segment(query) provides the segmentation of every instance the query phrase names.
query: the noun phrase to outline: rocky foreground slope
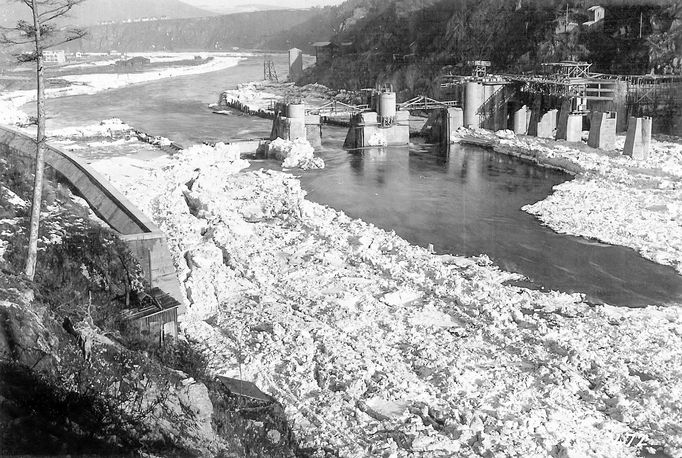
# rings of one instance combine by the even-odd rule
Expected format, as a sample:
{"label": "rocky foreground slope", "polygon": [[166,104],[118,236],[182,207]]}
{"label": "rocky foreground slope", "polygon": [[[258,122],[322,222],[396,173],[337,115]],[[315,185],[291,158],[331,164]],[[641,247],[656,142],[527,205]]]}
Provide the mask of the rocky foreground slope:
{"label": "rocky foreground slope", "polygon": [[[207,372],[205,358],[183,339],[161,346],[136,332],[137,324],[123,320],[123,310],[148,306],[142,271],[122,241],[111,231],[101,226],[65,184],[51,179],[46,184],[36,280],[32,283],[20,275],[24,262],[31,181],[30,167],[10,156],[0,155],[0,455],[64,455],[227,456],[307,456],[307,452],[298,447],[278,403],[255,401],[234,396]],[[131,132],[100,126],[88,132],[103,132],[121,148],[131,145]],[[138,141],[138,149],[152,147]]]}

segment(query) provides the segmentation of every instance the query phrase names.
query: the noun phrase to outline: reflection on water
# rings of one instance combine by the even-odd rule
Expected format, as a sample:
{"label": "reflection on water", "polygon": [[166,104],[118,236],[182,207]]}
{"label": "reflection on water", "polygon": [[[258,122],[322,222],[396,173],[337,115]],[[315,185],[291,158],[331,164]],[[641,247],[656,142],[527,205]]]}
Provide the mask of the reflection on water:
{"label": "reflection on water", "polygon": [[[438,252],[468,255],[487,254],[504,269],[521,273],[547,288],[584,292],[609,303],[634,306],[655,303],[681,302],[682,280],[673,270],[643,259],[630,249],[608,246],[579,238],[559,235],[541,225],[538,220],[520,210],[522,206],[544,199],[555,185],[569,178],[565,174],[539,168],[516,159],[473,146],[455,146],[443,152],[434,146],[418,144],[402,148],[371,149],[349,152],[342,150],[346,129],[324,126],[322,155],[326,163],[326,169],[302,173],[302,184],[312,200],[323,203],[397,233],[411,242],[425,246],[431,242]],[[237,114],[223,116],[212,114],[206,105],[216,101],[220,90],[234,87],[240,82],[262,78],[262,58],[254,57],[234,68],[201,75],[191,75],[124,88],[90,96],[67,97],[48,101],[51,127],[92,123],[108,117],[119,117],[135,127],[156,135],[162,135],[182,144],[268,136],[271,128],[271,121]],[[275,55],[278,72],[286,73],[287,55]],[[279,168],[277,164],[268,161],[254,163],[253,167]]]}
{"label": "reflection on water", "polygon": [[467,255],[487,254],[504,269],[522,273],[546,288],[585,293],[592,297],[612,304],[633,306],[679,302],[682,297],[682,279],[673,269],[645,260],[632,250],[558,234],[540,224],[537,219],[520,210],[524,205],[544,199],[554,186],[571,177],[563,173],[537,167],[529,163],[475,146],[454,145],[445,152],[432,145],[344,151],[333,146],[335,136],[331,132],[322,153],[327,165],[325,170],[303,174],[302,181],[311,199],[343,210],[351,216],[364,219],[422,246],[433,244],[437,252]]}

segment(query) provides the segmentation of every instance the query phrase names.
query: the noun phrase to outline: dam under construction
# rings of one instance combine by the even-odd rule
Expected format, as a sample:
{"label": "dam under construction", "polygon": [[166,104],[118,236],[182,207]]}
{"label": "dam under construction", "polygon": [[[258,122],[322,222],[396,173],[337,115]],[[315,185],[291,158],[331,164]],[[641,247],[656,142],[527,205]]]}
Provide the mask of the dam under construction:
{"label": "dam under construction", "polygon": [[[372,90],[362,90],[364,104],[353,104],[332,100],[318,106],[295,99],[274,103],[268,110],[258,110],[257,115],[274,119],[270,139],[281,137],[288,140],[304,136],[315,148],[320,148],[323,124],[343,125],[349,128],[344,144],[345,149],[407,145],[411,135],[421,135],[432,143],[450,143],[456,130],[463,127],[494,131],[509,130],[518,135],[527,135],[570,142],[583,141],[583,131],[590,131],[587,141],[590,147],[613,150],[617,133],[628,133],[624,154],[645,159],[652,133],[674,134],[682,131],[682,77],[670,75],[615,75],[592,73],[589,63],[572,61],[544,64],[542,74],[493,74],[488,72],[490,63],[486,61],[474,61],[469,63],[473,70],[467,75],[446,74],[438,78],[436,99],[421,95],[400,103],[390,83]],[[222,95],[219,104],[253,114],[252,110]],[[420,132],[410,129],[412,116],[429,117]]]}
{"label": "dam under construction", "polygon": [[[440,77],[439,98],[457,101],[463,110],[462,117],[463,126],[488,129],[494,131],[504,129],[512,130],[517,134],[524,134],[570,141],[579,141],[581,130],[589,130],[595,121],[610,130],[612,123],[616,133],[629,130],[630,118],[651,119],[644,124],[651,123],[651,133],[675,134],[682,131],[682,77],[670,75],[613,75],[590,72],[591,64],[584,62],[562,62],[543,64],[543,72],[538,74],[489,74],[489,61],[472,61],[471,65],[473,69],[470,75],[460,75],[448,74]],[[602,122],[603,116],[598,113],[608,113],[606,123]]]}

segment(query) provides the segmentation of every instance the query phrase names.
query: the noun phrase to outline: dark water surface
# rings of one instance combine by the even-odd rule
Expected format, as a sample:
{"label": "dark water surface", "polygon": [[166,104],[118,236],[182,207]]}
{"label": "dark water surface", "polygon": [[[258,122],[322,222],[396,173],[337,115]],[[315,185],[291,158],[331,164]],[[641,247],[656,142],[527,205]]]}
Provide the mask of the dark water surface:
{"label": "dark water surface", "polygon": [[[541,225],[537,219],[521,211],[522,206],[544,199],[555,185],[569,179],[568,175],[544,169],[475,146],[453,146],[447,151],[418,143],[409,147],[349,152],[342,149],[345,129],[324,127],[322,155],[326,163],[325,170],[298,173],[311,200],[328,205],[398,234],[411,242],[424,246],[433,244],[437,252],[467,255],[486,254],[504,269],[524,274],[539,286],[570,292],[583,292],[596,299],[617,305],[636,306],[682,302],[682,278],[673,269],[646,260],[631,249],[606,245],[576,237],[560,235]],[[207,74],[186,76],[133,86],[95,95],[62,98],[49,101],[50,127],[84,124],[115,116],[150,134],[166,136],[183,145],[229,139],[269,136],[271,121],[235,114],[226,116],[212,114],[206,105],[216,101],[220,90],[234,87],[240,82],[260,79],[262,75],[262,57],[254,57],[233,68]],[[273,161],[254,161],[252,167],[279,168]],[[285,74],[285,56],[277,56],[278,73]]]}

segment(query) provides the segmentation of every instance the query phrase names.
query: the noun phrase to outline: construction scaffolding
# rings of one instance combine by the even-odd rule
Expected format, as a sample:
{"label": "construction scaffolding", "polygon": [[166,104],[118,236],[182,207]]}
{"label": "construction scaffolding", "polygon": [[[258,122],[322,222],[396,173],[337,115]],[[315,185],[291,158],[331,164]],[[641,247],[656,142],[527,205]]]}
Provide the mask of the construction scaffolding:
{"label": "construction scaffolding", "polygon": [[635,76],[628,78],[628,90],[627,101],[628,113],[637,116],[665,116],[671,113],[682,111],[682,76],[664,75],[645,75],[641,76]]}
{"label": "construction scaffolding", "polygon": [[264,80],[278,82],[278,78],[274,62],[271,56],[265,54],[264,59]]}

